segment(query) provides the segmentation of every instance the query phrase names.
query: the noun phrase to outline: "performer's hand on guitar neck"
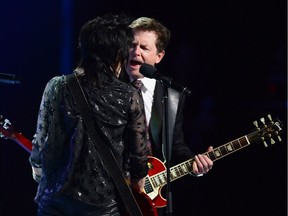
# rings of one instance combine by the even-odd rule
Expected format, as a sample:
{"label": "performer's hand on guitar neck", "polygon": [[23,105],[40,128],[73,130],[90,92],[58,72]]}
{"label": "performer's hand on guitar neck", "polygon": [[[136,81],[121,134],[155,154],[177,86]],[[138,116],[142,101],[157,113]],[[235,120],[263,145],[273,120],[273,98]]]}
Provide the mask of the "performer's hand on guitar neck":
{"label": "performer's hand on guitar neck", "polygon": [[[197,154],[199,155],[195,155],[195,159],[192,166],[193,166],[193,173],[198,176],[200,176],[207,173],[208,171],[212,169],[213,165],[213,161],[205,154]],[[214,147],[210,146],[207,151],[208,152],[213,150],[213,148]]]}

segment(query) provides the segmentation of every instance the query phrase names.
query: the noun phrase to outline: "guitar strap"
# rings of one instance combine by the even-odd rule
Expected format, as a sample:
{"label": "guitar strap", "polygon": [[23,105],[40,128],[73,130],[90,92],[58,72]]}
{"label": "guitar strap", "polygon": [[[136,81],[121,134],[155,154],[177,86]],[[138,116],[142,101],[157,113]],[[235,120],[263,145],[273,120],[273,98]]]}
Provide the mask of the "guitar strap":
{"label": "guitar strap", "polygon": [[97,122],[93,121],[93,119],[90,107],[82,89],[76,74],[74,71],[74,73],[66,76],[66,81],[78,108],[92,140],[93,140],[94,144],[101,156],[107,168],[110,173],[119,192],[130,214],[134,216],[143,216],[143,215],[135,199],[129,186],[126,182],[121,170],[114,155],[109,147],[105,144],[104,137],[100,135],[96,127],[98,126]]}

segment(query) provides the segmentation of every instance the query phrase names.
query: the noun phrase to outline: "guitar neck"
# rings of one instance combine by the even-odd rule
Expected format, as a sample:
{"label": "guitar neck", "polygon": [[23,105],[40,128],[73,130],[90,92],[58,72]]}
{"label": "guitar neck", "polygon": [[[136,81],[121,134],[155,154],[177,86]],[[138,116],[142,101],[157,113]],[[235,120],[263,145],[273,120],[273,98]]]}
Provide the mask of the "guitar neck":
{"label": "guitar neck", "polygon": [[228,143],[223,145],[216,148],[211,151],[204,153],[213,161],[215,161],[224,157],[241,149],[250,145],[250,143],[247,136],[243,136],[239,138],[232,141]]}
{"label": "guitar neck", "polygon": [[[220,159],[224,157],[241,149],[250,145],[250,143],[247,136],[243,136],[230,142],[213,149],[214,150],[204,153],[213,161],[215,161]],[[194,158],[192,158],[170,168],[170,181],[173,181],[188,174],[192,172],[192,165],[194,161]],[[163,186],[167,183],[166,172],[166,170],[165,170],[151,177],[151,182],[153,183],[154,187],[158,187]]]}
{"label": "guitar neck", "polygon": [[23,135],[20,133],[15,131],[13,134],[13,136],[9,139],[11,139],[17,143],[27,151],[30,153],[32,149],[32,142]]}

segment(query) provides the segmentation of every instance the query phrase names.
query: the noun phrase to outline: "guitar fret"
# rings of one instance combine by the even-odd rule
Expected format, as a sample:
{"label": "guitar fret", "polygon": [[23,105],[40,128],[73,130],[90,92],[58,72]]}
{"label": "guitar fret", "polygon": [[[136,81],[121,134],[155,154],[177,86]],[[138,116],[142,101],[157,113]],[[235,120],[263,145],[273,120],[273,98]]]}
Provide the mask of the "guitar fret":
{"label": "guitar fret", "polygon": [[223,146],[219,148],[219,149],[221,153],[221,155],[226,155],[228,153],[226,147],[227,146]]}
{"label": "guitar fret", "polygon": [[160,184],[163,185],[166,181],[166,174],[164,173],[159,176]]}
{"label": "guitar fret", "polygon": [[178,178],[183,175],[183,170],[182,170],[180,165],[177,169],[177,178]]}
{"label": "guitar fret", "polygon": [[153,187],[157,187],[157,185],[156,180],[157,176],[155,176],[151,178],[151,180]]}
{"label": "guitar fret", "polygon": [[181,175],[179,176],[182,176],[186,174],[187,172],[188,174],[187,166],[186,168],[185,164],[181,164],[179,167],[179,168]]}
{"label": "guitar fret", "polygon": [[185,164],[181,165],[181,166],[183,173],[183,174],[189,172]]}
{"label": "guitar fret", "polygon": [[239,138],[239,140],[242,145],[242,147],[246,147],[245,146],[249,145],[249,143],[246,136],[242,136],[244,137]]}
{"label": "guitar fret", "polygon": [[226,144],[214,149],[213,151],[205,153],[212,161],[214,161],[223,157],[229,154],[246,146],[247,145],[249,145],[249,143],[246,136],[244,136],[240,138]]}
{"label": "guitar fret", "polygon": [[160,179],[158,175],[158,178],[155,178],[155,182],[156,186],[160,186]]}
{"label": "guitar fret", "polygon": [[227,147],[226,145],[228,152],[232,152],[234,148],[233,149],[233,145],[229,144],[227,144]]}
{"label": "guitar fret", "polygon": [[167,180],[166,171],[163,175],[164,179],[163,180],[163,184],[161,185],[166,184]]}
{"label": "guitar fret", "polygon": [[171,179],[175,179],[177,176],[177,172],[176,174],[175,168],[174,168],[170,170],[170,175]]}
{"label": "guitar fret", "polygon": [[181,174],[181,170],[179,166],[177,166],[175,170],[176,175],[175,178],[178,178]]}
{"label": "guitar fret", "polygon": [[186,164],[187,168],[188,166],[189,173],[193,171],[192,165],[194,160],[189,160]]}
{"label": "guitar fret", "polygon": [[171,172],[170,174],[171,180],[174,180],[180,177],[189,173],[190,172],[192,172],[192,164],[193,160],[188,160],[190,161],[186,161],[173,168],[171,168]]}
{"label": "guitar fret", "polygon": [[159,179],[158,175],[155,179],[154,177],[154,183],[155,187],[158,187],[159,185],[159,180],[157,179]]}
{"label": "guitar fret", "polygon": [[185,165],[186,164],[181,164],[179,167],[181,175],[181,176],[185,174],[186,172],[187,174],[187,169]]}
{"label": "guitar fret", "polygon": [[154,187],[158,187],[166,183],[165,182],[166,177],[165,172],[161,172],[163,173],[160,173],[156,176],[152,179],[154,179],[153,183]]}
{"label": "guitar fret", "polygon": [[212,151],[207,153],[209,157],[212,161],[217,160],[215,159],[221,156],[221,154],[220,152],[217,147],[216,149]]}
{"label": "guitar fret", "polygon": [[239,139],[231,142],[235,150],[237,150],[241,148],[241,142],[240,144]]}
{"label": "guitar fret", "polygon": [[179,177],[181,174],[181,169],[180,168],[182,167],[178,166],[176,167],[175,168],[175,175],[176,173],[175,179]]}

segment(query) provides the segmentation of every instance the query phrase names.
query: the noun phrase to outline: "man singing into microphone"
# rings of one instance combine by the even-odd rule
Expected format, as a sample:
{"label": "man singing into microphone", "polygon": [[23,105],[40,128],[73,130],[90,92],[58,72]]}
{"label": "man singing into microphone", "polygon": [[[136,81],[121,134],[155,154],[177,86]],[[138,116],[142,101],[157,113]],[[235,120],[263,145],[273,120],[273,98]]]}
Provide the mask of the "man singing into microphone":
{"label": "man singing into microphone", "polygon": [[[161,61],[165,54],[165,50],[170,40],[170,30],[168,29],[159,22],[157,20],[145,17],[140,17],[132,22],[130,26],[134,32],[134,40],[131,48],[130,49],[130,54],[126,69],[130,81],[139,80],[142,82],[141,91],[145,106],[145,112],[148,126],[149,138],[151,145],[151,150],[150,154],[164,162],[166,160],[165,151],[162,145],[163,141],[162,138],[165,131],[163,127],[163,118],[164,120],[162,103],[163,95],[163,87],[162,83],[150,78],[145,77],[139,72],[140,68],[143,63],[149,64],[154,66]],[[171,159],[171,164],[176,164],[195,157],[195,160],[192,165],[193,175],[200,176],[208,172],[213,167],[213,162],[205,154],[193,154],[185,142],[182,129],[183,121],[183,116],[184,100],[185,94],[180,93],[176,94],[178,102],[174,107],[168,107],[168,109],[177,110],[174,114],[174,116],[168,116],[175,119],[175,124],[168,126],[173,129]],[[160,216],[165,213],[164,208],[158,208]],[[173,91],[168,91],[168,101],[170,97]],[[208,151],[213,150],[212,146],[209,146]],[[122,78],[125,79],[125,73]]]}

